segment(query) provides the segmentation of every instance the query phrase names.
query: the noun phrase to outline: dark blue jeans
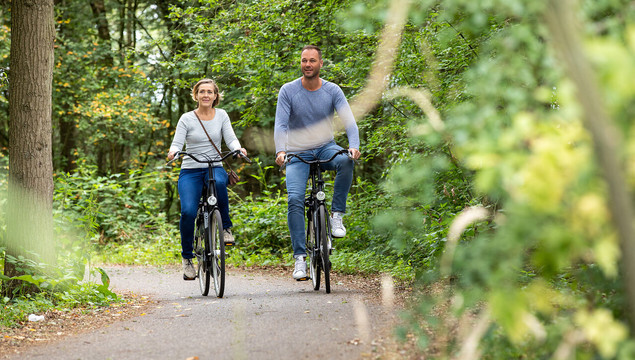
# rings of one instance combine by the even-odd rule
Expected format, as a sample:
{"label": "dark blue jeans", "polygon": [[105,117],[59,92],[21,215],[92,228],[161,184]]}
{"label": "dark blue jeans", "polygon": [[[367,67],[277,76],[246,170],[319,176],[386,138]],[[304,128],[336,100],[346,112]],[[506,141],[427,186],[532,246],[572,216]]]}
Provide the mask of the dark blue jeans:
{"label": "dark blue jeans", "polygon": [[[201,197],[209,179],[208,168],[197,168],[195,169],[181,169],[178,182],[178,190],[180,198],[181,209],[180,228],[182,250],[181,254],[184,259],[194,258],[193,249],[194,229],[195,221],[199,200]],[[213,167],[218,203],[224,229],[228,229],[232,227],[232,223],[230,219],[227,186],[228,177],[227,173],[223,167]]]}

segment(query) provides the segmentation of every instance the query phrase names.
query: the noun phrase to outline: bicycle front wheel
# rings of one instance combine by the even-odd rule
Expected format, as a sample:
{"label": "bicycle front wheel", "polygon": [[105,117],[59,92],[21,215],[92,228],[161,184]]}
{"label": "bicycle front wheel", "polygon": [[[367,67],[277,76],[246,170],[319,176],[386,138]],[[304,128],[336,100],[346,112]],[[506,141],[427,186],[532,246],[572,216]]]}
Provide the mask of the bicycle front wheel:
{"label": "bicycle front wheel", "polygon": [[204,297],[208,295],[211,281],[210,278],[210,273],[208,263],[209,263],[207,254],[208,252],[208,246],[209,242],[208,237],[209,232],[205,226],[203,211],[199,208],[198,216],[195,222],[194,243],[195,256],[196,256],[198,264],[198,277],[201,293]]}
{"label": "bicycle front wheel", "polygon": [[318,209],[318,220],[319,238],[318,242],[320,250],[322,269],[324,273],[324,282],[326,293],[330,293],[330,269],[331,265],[329,257],[330,249],[330,233],[328,230],[328,221],[326,207],[325,205],[320,205]]}
{"label": "bicycle front wheel", "polygon": [[320,284],[320,269],[318,265],[320,260],[318,258],[319,251],[316,244],[316,231],[315,227],[316,223],[314,220],[315,213],[312,211],[307,212],[307,238],[306,247],[309,258],[310,278],[311,276],[312,283],[314,290],[319,290]]}
{"label": "bicycle front wheel", "polygon": [[218,298],[222,298],[224,293],[225,281],[225,248],[222,223],[220,212],[217,208],[213,213],[210,228],[210,234],[212,254],[212,275],[213,275],[215,291]]}

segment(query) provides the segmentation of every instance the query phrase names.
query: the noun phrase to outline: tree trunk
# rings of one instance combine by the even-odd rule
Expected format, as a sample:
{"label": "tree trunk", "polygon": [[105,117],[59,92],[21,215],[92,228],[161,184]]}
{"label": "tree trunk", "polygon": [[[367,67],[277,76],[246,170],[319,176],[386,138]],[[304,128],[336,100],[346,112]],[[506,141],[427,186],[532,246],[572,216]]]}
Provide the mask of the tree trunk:
{"label": "tree trunk", "polygon": [[[65,101],[60,101],[59,106],[63,114],[53,118],[53,122],[57,121],[57,126],[53,127],[58,129],[59,146],[54,142],[53,149],[54,147],[54,170],[61,169],[65,172],[72,172],[76,167],[74,152],[77,146],[77,135],[76,120],[74,115],[69,115],[72,111],[72,103]],[[60,38],[64,39],[71,38],[76,31],[76,27],[62,22],[58,26],[58,33]],[[62,18],[67,20],[70,16],[66,0],[55,0],[55,5],[63,9]],[[53,104],[58,99],[62,99],[59,92],[54,95]]]}
{"label": "tree trunk", "polygon": [[119,51],[120,63],[122,67],[125,63],[125,45],[124,41],[125,29],[126,7],[126,0],[119,0],[119,22],[118,27],[119,37],[118,41],[119,47]]}
{"label": "tree trunk", "polygon": [[[12,0],[11,5],[12,24],[11,33],[9,86],[10,90],[9,105],[10,112],[9,171],[9,180],[6,247],[7,255],[33,257],[32,252],[40,255],[38,260],[53,265],[56,258],[53,240],[52,200],[53,196],[52,161],[52,79],[54,60],[54,43],[55,37],[53,0]],[[12,263],[5,261],[5,276],[16,276],[16,270]],[[11,291],[6,285],[2,292],[10,295]]]}
{"label": "tree trunk", "polygon": [[104,0],[92,0],[90,3],[91,9],[94,17],[98,32],[98,37],[102,40],[100,46],[104,47],[109,50],[105,52],[104,58],[99,59],[99,63],[104,66],[111,67],[113,66],[114,60],[112,56],[110,51],[111,45],[111,39],[109,26],[107,16],[106,18],[107,11]]}

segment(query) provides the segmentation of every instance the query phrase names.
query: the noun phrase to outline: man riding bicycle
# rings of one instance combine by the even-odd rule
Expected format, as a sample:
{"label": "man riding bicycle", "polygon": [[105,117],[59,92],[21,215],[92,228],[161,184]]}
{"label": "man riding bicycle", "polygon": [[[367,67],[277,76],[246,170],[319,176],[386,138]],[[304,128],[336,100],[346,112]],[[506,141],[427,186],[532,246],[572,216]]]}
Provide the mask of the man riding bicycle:
{"label": "man riding bicycle", "polygon": [[[335,144],[333,130],[333,118],[335,111],[342,121],[348,137],[350,155],[354,160],[360,157],[358,128],[352,112],[342,90],[338,85],[320,78],[320,70],[323,65],[321,50],[317,46],[309,45],[301,50],[301,69],[303,76],[282,86],[279,92],[275,119],[274,138],[276,149],[276,163],[281,167],[286,159],[286,152],[294,152],[306,160],[327,159],[343,148]],[[293,158],[286,166],[286,184],[288,196],[288,221],[295,261],[293,278],[297,280],[307,280],[305,259],[307,255],[304,221],[304,201],[307,181],[309,176],[309,165]],[[342,153],[329,163],[322,165],[324,169],[336,171],[332,204],[331,233],[333,237],[344,237],[346,233],[342,218],[346,210],[346,202],[353,178],[354,161]]]}

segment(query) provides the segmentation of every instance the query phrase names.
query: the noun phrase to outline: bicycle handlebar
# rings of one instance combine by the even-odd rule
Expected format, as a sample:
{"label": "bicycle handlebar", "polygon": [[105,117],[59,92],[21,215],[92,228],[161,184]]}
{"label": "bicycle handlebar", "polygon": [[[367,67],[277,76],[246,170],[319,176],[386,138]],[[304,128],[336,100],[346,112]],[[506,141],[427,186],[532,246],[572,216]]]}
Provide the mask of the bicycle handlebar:
{"label": "bicycle handlebar", "polygon": [[292,153],[288,154],[286,154],[285,160],[285,164],[289,162],[292,158],[296,158],[305,163],[310,165],[313,164],[320,164],[327,163],[333,160],[337,156],[341,154],[346,154],[349,158],[353,159],[350,153],[347,149],[342,149],[334,154],[330,159],[326,160],[322,160],[318,159],[309,161],[305,160],[297,154]]}
{"label": "bicycle handlebar", "polygon": [[[243,158],[248,164],[252,162],[247,156],[242,154],[241,150],[235,150],[229,152],[223,156],[219,159],[211,159],[201,160],[197,158],[194,154],[183,151],[177,151],[174,156],[172,160],[168,161],[167,165],[169,165],[180,158],[184,156],[189,156],[193,160],[199,163],[205,163],[210,164],[216,162],[221,162],[230,157],[230,156]],[[199,156],[203,156],[205,154],[196,154]],[[208,157],[207,155],[204,156]]]}

